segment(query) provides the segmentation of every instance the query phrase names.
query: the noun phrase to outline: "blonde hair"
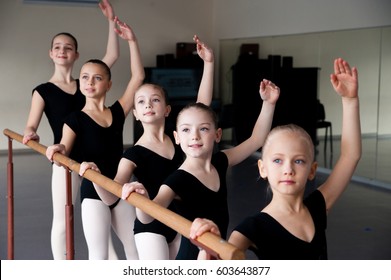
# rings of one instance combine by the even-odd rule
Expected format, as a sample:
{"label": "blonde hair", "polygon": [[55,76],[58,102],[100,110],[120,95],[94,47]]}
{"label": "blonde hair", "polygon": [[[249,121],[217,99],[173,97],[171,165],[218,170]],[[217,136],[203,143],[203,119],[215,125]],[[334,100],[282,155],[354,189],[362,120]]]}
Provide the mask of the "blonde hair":
{"label": "blonde hair", "polygon": [[262,154],[266,151],[271,141],[270,139],[276,134],[280,132],[288,132],[296,134],[298,136],[297,139],[301,139],[305,141],[308,145],[309,149],[308,151],[311,159],[315,160],[315,151],[314,144],[311,137],[310,136],[303,128],[295,124],[286,124],[288,125],[284,125],[278,126],[272,129],[269,133],[262,148],[262,152],[261,157],[262,159]]}

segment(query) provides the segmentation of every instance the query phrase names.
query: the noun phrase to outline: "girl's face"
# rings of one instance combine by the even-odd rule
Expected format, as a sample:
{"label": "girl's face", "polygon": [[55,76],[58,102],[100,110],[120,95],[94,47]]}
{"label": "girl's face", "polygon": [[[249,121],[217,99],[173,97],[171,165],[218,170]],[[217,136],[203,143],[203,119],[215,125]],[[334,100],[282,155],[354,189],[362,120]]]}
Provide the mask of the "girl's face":
{"label": "girl's face", "polygon": [[106,71],[103,66],[96,63],[87,63],[82,66],[80,77],[80,89],[83,94],[87,97],[92,98],[99,98],[105,95],[110,88],[112,83],[109,79],[108,73]]}
{"label": "girl's face", "polygon": [[213,153],[214,143],[218,143],[221,138],[221,129],[216,129],[216,128],[209,114],[205,111],[198,108],[189,108],[179,114],[177,122],[177,131],[174,132],[175,139],[177,144],[180,144],[182,149],[188,157],[192,157],[196,158],[209,156]]}
{"label": "girl's face", "polygon": [[152,85],[144,85],[135,93],[135,107],[133,113],[136,119],[144,123],[149,123],[153,122],[157,120],[162,121],[169,115],[171,107],[165,103],[165,99],[163,93],[156,87]]}
{"label": "girl's face", "polygon": [[311,144],[306,141],[298,132],[286,131],[279,131],[271,135],[265,150],[263,152],[262,160],[258,160],[258,165],[260,174],[264,179],[268,179],[270,185],[274,193],[278,192],[282,194],[295,194],[304,192],[305,187],[307,180],[311,180],[315,177],[317,164],[313,160],[313,156],[311,152]]}
{"label": "girl's face", "polygon": [[49,55],[55,64],[64,65],[70,64],[72,65],[76,60],[79,56],[79,54],[76,50],[76,47],[73,40],[69,36],[63,35],[59,35],[53,39],[53,42],[52,47],[49,52]]}

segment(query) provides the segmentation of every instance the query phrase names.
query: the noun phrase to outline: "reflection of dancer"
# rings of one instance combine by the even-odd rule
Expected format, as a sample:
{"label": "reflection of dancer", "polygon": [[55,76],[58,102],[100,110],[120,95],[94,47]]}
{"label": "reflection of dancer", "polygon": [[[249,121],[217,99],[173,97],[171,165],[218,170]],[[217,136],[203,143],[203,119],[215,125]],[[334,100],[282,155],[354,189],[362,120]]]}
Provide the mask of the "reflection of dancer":
{"label": "reflection of dancer", "polygon": [[[54,135],[54,144],[59,143],[61,139],[64,118],[74,111],[80,111],[83,107],[85,103],[85,98],[80,90],[80,84],[79,80],[72,77],[72,72],[75,61],[79,58],[77,39],[69,33],[60,33],[53,37],[49,55],[53,62],[54,66],[54,72],[49,81],[38,86],[33,91],[30,112],[24,132],[23,143],[25,144],[30,140],[40,141],[37,132],[44,111]],[[65,169],[54,164],[52,167],[52,176],[51,185],[52,193],[53,215],[51,234],[51,245],[53,257],[56,260],[66,259],[66,233],[65,224],[66,186]],[[114,64],[119,55],[119,47],[117,35],[115,33],[114,12],[109,0],[102,0],[99,4],[103,14],[107,17],[109,24],[109,31],[107,47],[107,52],[102,60],[110,67]],[[72,173],[72,199],[74,205],[80,184],[80,178],[77,173]],[[79,152],[75,147],[70,154],[71,159],[79,160]],[[110,258],[117,258],[112,242],[110,237]]]}

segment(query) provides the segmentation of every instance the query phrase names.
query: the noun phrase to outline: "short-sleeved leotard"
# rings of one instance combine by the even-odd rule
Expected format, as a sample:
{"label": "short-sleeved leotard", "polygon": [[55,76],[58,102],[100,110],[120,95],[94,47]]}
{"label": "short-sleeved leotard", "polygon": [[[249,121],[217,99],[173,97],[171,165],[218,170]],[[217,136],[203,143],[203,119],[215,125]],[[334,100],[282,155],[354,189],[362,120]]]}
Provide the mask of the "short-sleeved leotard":
{"label": "short-sleeved leotard", "polygon": [[[178,169],[165,180],[164,184],[170,187],[179,198],[174,200],[175,206],[179,214],[191,221],[198,217],[206,218],[215,222],[219,228],[223,238],[226,238],[229,219],[227,196],[226,176],[228,165],[228,159],[224,152],[217,152],[212,157],[212,163],[218,173],[220,181],[220,185],[217,192],[213,191],[208,188],[193,175],[183,170]],[[180,248],[176,259],[197,259],[199,249],[186,238],[182,237]]]}
{"label": "short-sleeved leotard", "polygon": [[312,217],[315,227],[315,234],[311,242],[307,242],[296,237],[286,230],[281,224],[268,214],[263,212],[259,212],[252,216],[248,217],[234,229],[244,235],[253,242],[256,248],[251,248],[259,259],[280,260],[294,260],[327,259],[327,245],[325,232],[327,224],[326,206],[324,198],[319,190],[314,190],[304,201]]}
{"label": "short-sleeved leotard", "polygon": [[[128,148],[124,153],[123,157],[135,163],[136,167],[134,174],[138,182],[142,183],[146,187],[151,200],[157,195],[160,187],[166,178],[178,168],[183,161],[183,153],[179,146],[173,143],[175,148],[175,152],[172,159],[168,159],[160,155],[145,147],[138,145]],[[169,244],[175,237],[177,232],[166,226],[157,220],[147,224],[143,224],[137,218],[134,227],[134,233],[136,234],[144,232],[150,232],[163,235]],[[174,212],[175,210],[172,203],[168,208]]]}
{"label": "short-sleeved leotard", "polygon": [[[53,83],[49,82],[38,85],[33,91],[37,91],[39,95],[43,98],[45,104],[44,111],[49,123],[53,133],[54,140],[54,144],[60,143],[62,137],[62,133],[64,122],[66,118],[70,113],[74,112],[79,111],[84,107],[85,103],[85,96],[81,93],[80,88],[80,84],[78,79],[76,79],[77,88],[74,94],[70,94],[64,91]],[[71,158],[79,162],[79,151],[77,150],[77,146],[74,146],[70,155]]]}
{"label": "short-sleeved leotard", "polygon": [[[107,177],[113,179],[115,176],[117,171],[118,165],[123,153],[123,128],[125,120],[125,115],[122,106],[117,100],[110,108],[112,116],[112,121],[111,125],[107,127],[103,127],[97,123],[85,113],[81,111],[71,113],[66,120],[66,124],[76,133],[76,140],[81,148],[81,161],[85,161],[94,162],[99,168],[101,173]],[[83,178],[81,186],[81,201],[85,198],[100,199],[91,181],[85,178]]]}

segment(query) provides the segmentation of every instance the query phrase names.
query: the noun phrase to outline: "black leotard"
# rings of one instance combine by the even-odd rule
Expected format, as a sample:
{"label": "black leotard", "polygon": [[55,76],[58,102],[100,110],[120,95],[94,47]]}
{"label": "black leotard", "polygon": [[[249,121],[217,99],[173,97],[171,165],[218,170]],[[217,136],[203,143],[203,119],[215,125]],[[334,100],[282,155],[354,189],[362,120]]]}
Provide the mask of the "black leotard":
{"label": "black leotard", "polygon": [[315,190],[304,200],[304,204],[308,207],[315,226],[315,234],[313,240],[309,242],[304,241],[296,237],[289,232],[277,221],[267,213],[259,212],[252,216],[248,217],[234,229],[244,235],[255,244],[256,248],[251,248],[259,259],[299,260],[322,259],[327,259],[327,246],[325,232],[327,224],[326,207],[324,198],[320,191]]}
{"label": "black leotard", "polygon": [[[125,115],[122,107],[117,100],[110,108],[112,115],[112,124],[108,127],[103,127],[98,124],[83,111],[74,112],[67,118],[66,123],[76,134],[76,140],[82,148],[81,153],[82,161],[95,162],[103,175],[112,179],[115,177],[120,159],[121,159],[123,151],[123,128],[125,120]],[[91,181],[83,178],[81,189],[81,199],[88,198],[96,199],[100,200]]]}
{"label": "black leotard", "polygon": [[[137,167],[134,171],[134,174],[138,181],[145,186],[151,199],[155,197],[158,192],[160,187],[165,179],[180,166],[183,161],[183,153],[179,146],[175,145],[173,141],[175,149],[175,153],[172,159],[168,159],[140,145],[136,145],[126,150],[123,157],[135,163]],[[148,224],[143,224],[137,218],[134,227],[134,233],[150,232],[163,235],[169,244],[175,237],[177,232],[166,226],[157,220],[155,220]],[[175,211],[172,204],[168,208],[173,211]]]}
{"label": "black leotard", "polygon": [[[228,166],[228,159],[224,152],[218,152],[212,156],[212,163],[218,173],[220,181],[220,186],[217,192],[211,190],[204,185],[193,175],[183,170],[179,169],[169,176],[164,183],[172,189],[179,198],[174,200],[178,213],[192,222],[197,217],[207,218],[215,222],[219,228],[223,238],[226,238],[229,219],[227,197],[226,174]],[[198,248],[194,245],[186,238],[182,237],[180,248],[176,259],[196,259],[198,255]]]}
{"label": "black leotard", "polygon": [[[33,89],[33,92],[37,91],[44,101],[45,105],[44,111],[47,118],[49,122],[50,127],[53,133],[53,143],[56,144],[60,143],[62,135],[62,129],[64,125],[65,118],[72,112],[80,111],[84,106],[86,100],[85,96],[81,93],[80,88],[80,83],[78,79],[76,81],[76,92],[72,94],[67,93],[53,83],[49,82],[41,84]],[[78,145],[74,146],[70,155],[69,156],[74,160],[78,161],[78,153],[77,146]]]}

